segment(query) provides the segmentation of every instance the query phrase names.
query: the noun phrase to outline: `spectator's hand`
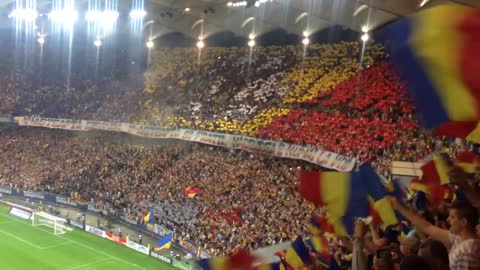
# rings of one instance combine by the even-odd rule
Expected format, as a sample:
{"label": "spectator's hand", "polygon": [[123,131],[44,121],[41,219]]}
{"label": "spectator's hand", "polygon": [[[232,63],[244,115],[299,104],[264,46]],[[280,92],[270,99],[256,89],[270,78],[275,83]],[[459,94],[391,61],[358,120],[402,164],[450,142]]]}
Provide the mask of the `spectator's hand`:
{"label": "spectator's hand", "polygon": [[390,203],[393,209],[398,210],[401,206],[401,205],[398,201],[394,196],[386,196],[386,198]]}
{"label": "spectator's hand", "polygon": [[366,227],[365,223],[361,220],[357,220],[355,224],[354,233],[354,237],[358,239],[363,239],[363,238],[365,235],[366,231]]}

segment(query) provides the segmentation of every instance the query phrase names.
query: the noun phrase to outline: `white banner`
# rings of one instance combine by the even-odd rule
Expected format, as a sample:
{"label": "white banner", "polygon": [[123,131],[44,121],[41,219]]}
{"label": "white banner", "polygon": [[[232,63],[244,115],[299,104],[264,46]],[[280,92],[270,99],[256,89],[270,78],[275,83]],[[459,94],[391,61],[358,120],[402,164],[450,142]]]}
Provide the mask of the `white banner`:
{"label": "white banner", "polygon": [[15,208],[11,208],[10,212],[9,212],[10,214],[15,216],[26,220],[30,219],[31,215],[31,213]]}
{"label": "white banner", "polygon": [[263,140],[246,136],[195,130],[182,129],[122,123],[114,123],[98,121],[93,121],[43,118],[37,117],[18,117],[18,123],[22,126],[33,126],[85,131],[94,129],[108,131],[125,132],[133,135],[150,138],[175,139],[201,143],[235,149],[239,149],[251,152],[284,158],[303,160],[320,166],[326,168],[341,171],[350,171],[354,169],[355,165],[355,159],[319,149],[303,146],[268,140]]}
{"label": "white banner", "polygon": [[8,194],[12,194],[12,190],[10,189],[5,188],[1,187],[0,188],[0,193]]}
{"label": "white banner", "polygon": [[104,238],[106,237],[106,233],[102,230],[98,229],[94,227],[88,226],[90,225],[85,225],[85,231],[89,232],[90,233],[98,236]]}
{"label": "white banner", "polygon": [[128,240],[126,245],[130,248],[135,250],[146,255],[149,255],[150,253],[149,248],[144,246],[129,240]]}
{"label": "white banner", "polygon": [[172,264],[172,259],[166,256],[152,251],[150,254],[151,256],[160,260],[168,264]]}
{"label": "white banner", "polygon": [[37,199],[44,200],[44,195],[40,193],[33,192],[29,192],[25,191],[23,192],[25,197],[28,197]]}

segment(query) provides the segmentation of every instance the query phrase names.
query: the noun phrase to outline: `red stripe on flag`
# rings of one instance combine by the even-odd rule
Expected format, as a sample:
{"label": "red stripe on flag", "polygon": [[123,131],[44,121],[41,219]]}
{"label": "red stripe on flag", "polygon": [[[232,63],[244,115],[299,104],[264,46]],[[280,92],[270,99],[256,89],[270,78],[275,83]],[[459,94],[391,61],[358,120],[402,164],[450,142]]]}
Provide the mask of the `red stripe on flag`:
{"label": "red stripe on flag", "polygon": [[322,173],[314,171],[303,171],[301,173],[299,191],[302,196],[307,200],[317,205],[325,205],[322,199],[321,186],[321,181]]}
{"label": "red stripe on flag", "polygon": [[476,121],[454,121],[450,122],[447,122],[438,126],[434,131],[434,135],[439,136],[446,136],[460,138],[466,138],[476,127],[478,122]]}
{"label": "red stripe on flag", "polygon": [[428,185],[440,185],[440,177],[437,171],[436,165],[435,164],[433,160],[420,167],[423,173],[422,180],[422,182]]}

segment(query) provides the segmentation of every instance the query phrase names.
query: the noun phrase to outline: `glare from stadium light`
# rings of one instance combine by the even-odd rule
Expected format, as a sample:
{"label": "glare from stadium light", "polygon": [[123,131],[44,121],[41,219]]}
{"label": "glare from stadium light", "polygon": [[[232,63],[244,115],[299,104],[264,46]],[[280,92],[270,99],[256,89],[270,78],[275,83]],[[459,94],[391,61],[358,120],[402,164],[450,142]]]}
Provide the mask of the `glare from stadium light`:
{"label": "glare from stadium light", "polygon": [[96,39],[94,42],[94,45],[98,48],[102,45],[102,41],[100,39]]}
{"label": "glare from stadium light", "polygon": [[90,22],[93,21],[100,21],[102,18],[102,12],[97,10],[89,10],[85,15],[85,20]]}
{"label": "glare from stadium light", "polygon": [[8,18],[13,18],[18,20],[33,21],[38,17],[38,13],[36,10],[32,9],[14,9],[8,16]]}
{"label": "glare from stadium light", "polygon": [[129,15],[132,19],[140,19],[145,17],[147,13],[145,10],[141,9],[134,9],[133,11],[132,9]]}
{"label": "glare from stadium light", "polygon": [[250,40],[251,40],[255,39],[255,35],[252,33],[250,34],[248,35],[250,36],[248,36]]}
{"label": "glare from stadium light", "polygon": [[146,46],[148,49],[152,49],[154,46],[154,42],[151,40],[150,40],[146,42]]}
{"label": "glare from stadium light", "polygon": [[307,38],[308,36],[309,38],[309,32],[305,30],[305,31],[302,32],[303,37]]}
{"label": "glare from stadium light", "polygon": [[187,7],[187,8],[184,9],[185,12],[189,12],[191,9]]}
{"label": "glare from stadium light", "polygon": [[254,7],[260,7],[260,1],[256,1],[254,5],[256,6]]}
{"label": "glare from stadium light", "polygon": [[203,41],[201,40],[199,40],[196,44],[196,46],[200,49],[204,48],[205,45]]}
{"label": "glare from stadium light", "polygon": [[249,41],[248,44],[249,47],[254,47],[255,46],[255,42],[253,39]]}
{"label": "glare from stadium light", "polygon": [[118,19],[119,15],[118,11],[112,10],[107,10],[103,11],[97,10],[89,10],[85,15],[85,20],[88,22],[94,22],[102,24],[103,26],[107,26],[115,24]]}
{"label": "glare from stadium light", "polygon": [[302,41],[302,42],[306,47],[310,42],[310,41],[308,37],[305,37]]}
{"label": "glare from stadium light", "polygon": [[227,5],[228,7],[232,7],[233,5],[233,3],[232,2],[228,2]]}
{"label": "glare from stadium light", "polygon": [[52,21],[58,22],[62,23],[66,25],[71,25],[75,23],[75,22],[78,18],[78,13],[76,10],[72,9],[63,9],[61,10],[54,10],[49,13],[48,16]]}
{"label": "glare from stadium light", "polygon": [[368,26],[364,25],[365,26],[362,26],[361,30],[363,33],[367,33],[369,31]]}
{"label": "glare from stadium light", "polygon": [[45,43],[45,39],[44,36],[40,36],[37,40],[40,45],[43,45]]}
{"label": "glare from stadium light", "polygon": [[118,20],[119,14],[117,11],[111,10],[105,10],[102,15],[103,17],[101,21],[103,21],[105,23],[110,23],[114,22]]}
{"label": "glare from stadium light", "polygon": [[370,34],[366,33],[361,36],[361,40],[364,42],[368,41],[369,37],[369,35]]}

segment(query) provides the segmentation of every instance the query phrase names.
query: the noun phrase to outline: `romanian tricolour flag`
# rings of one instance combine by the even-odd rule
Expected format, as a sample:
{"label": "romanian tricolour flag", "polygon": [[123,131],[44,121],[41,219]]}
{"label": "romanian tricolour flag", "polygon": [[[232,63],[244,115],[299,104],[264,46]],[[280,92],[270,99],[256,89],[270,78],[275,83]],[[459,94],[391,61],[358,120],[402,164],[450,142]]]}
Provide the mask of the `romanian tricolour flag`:
{"label": "romanian tricolour flag", "polygon": [[196,197],[199,192],[200,194],[200,189],[196,188],[188,187],[183,189],[183,192],[187,197],[192,198]]}
{"label": "romanian tricolour flag", "polygon": [[287,265],[287,268],[296,269],[302,269],[313,263],[310,257],[309,252],[303,241],[302,237],[296,237],[298,238],[294,241],[292,243],[285,253],[284,261]]}
{"label": "romanian tricolour flag", "polygon": [[421,11],[410,17],[399,20],[387,28],[385,37],[388,41],[392,57],[399,67],[402,77],[406,79],[413,99],[419,112],[424,126],[428,128],[433,128],[452,121],[475,121],[480,119],[480,78],[479,74],[480,66],[480,10],[459,5],[441,5]]}
{"label": "romanian tricolour flag", "polygon": [[300,194],[307,200],[315,204],[326,208],[329,215],[329,219],[330,223],[338,222],[337,225],[344,225],[335,227],[336,233],[341,235],[353,233],[355,217],[363,217],[368,216],[368,206],[366,186],[362,179],[362,174],[359,172],[320,172],[306,171],[301,173],[301,180],[299,190]]}
{"label": "romanian tricolour flag", "polygon": [[154,212],[152,208],[146,215],[144,215],[142,219],[143,219],[144,223],[152,223],[154,219]]}
{"label": "romanian tricolour flag", "polygon": [[278,263],[267,264],[263,264],[256,267],[255,270],[284,270],[286,269],[281,262],[276,262]]}
{"label": "romanian tricolour flag", "polygon": [[432,160],[428,162],[421,167],[422,174],[422,182],[429,186],[436,185],[442,185],[447,184],[450,182],[448,174],[449,167],[450,167],[447,154],[435,154]]}
{"label": "romanian tricolour flag", "polygon": [[309,246],[314,252],[317,256],[317,257],[323,264],[327,264],[327,266],[330,262],[331,257],[329,249],[329,243],[327,239],[323,236],[312,236],[310,239],[306,240],[307,246]]}
{"label": "romanian tricolour flag", "polygon": [[312,216],[311,219],[311,223],[309,227],[309,231],[311,235],[315,236],[320,235],[324,235],[325,233],[336,234],[335,225],[331,222],[330,222],[327,216]]}
{"label": "romanian tricolour flag", "polygon": [[172,243],[174,232],[171,232],[166,236],[159,240],[158,239],[157,246],[153,249],[156,251],[166,250],[170,249]]}

